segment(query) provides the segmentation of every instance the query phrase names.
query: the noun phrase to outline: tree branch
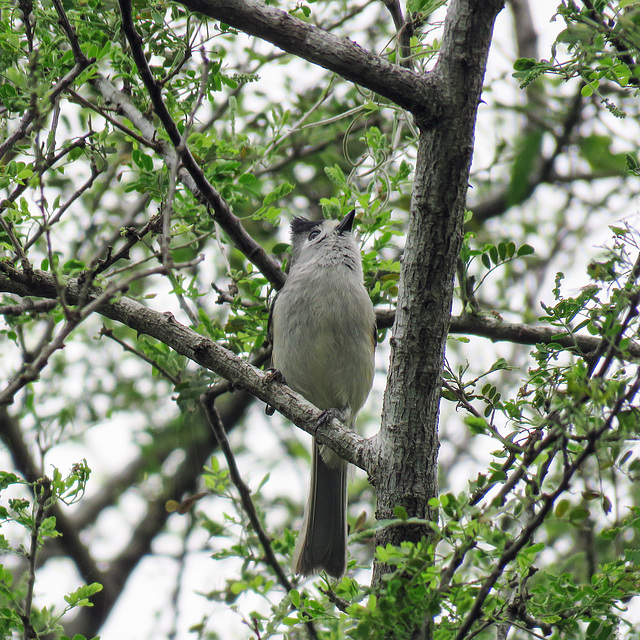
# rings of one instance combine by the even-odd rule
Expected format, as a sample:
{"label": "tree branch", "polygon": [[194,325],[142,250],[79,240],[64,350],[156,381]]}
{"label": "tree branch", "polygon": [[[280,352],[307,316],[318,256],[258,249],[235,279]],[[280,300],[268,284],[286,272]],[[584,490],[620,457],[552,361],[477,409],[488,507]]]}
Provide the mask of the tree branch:
{"label": "tree branch", "polygon": [[[326,444],[344,459],[367,471],[370,467],[372,442],[360,436],[336,419],[328,422],[318,420],[323,413],[285,385],[273,380],[270,375],[253,367],[244,360],[213,341],[176,321],[171,313],[161,313],[147,308],[133,299],[123,297],[116,301],[107,301],[104,291],[93,286],[86,293],[86,300],[101,315],[124,324],[138,332],[154,337],[195,362],[228,380],[237,388],[247,390],[253,395],[276,409],[289,420],[308,433],[316,437],[320,443]],[[57,292],[53,275],[37,270],[30,274],[22,272],[0,261],[0,290],[21,295],[33,295],[46,298],[57,298]],[[68,305],[75,305],[83,293],[83,286],[75,279],[71,279],[64,288],[64,295]]]}
{"label": "tree branch", "polygon": [[[596,452],[596,444],[603,434],[612,428],[613,421],[626,404],[631,404],[640,387],[640,371],[634,382],[625,395],[617,400],[606,419],[601,426],[590,431],[587,435],[587,441],[583,449],[565,470],[554,492],[542,494],[538,511],[528,524],[524,526],[516,538],[505,548],[488,577],[484,581],[474,600],[474,603],[455,636],[455,640],[464,640],[474,623],[478,620],[482,613],[482,608],[486,599],[507,565],[514,560],[519,552],[532,541],[535,533],[542,525],[547,515],[554,505],[559,496],[569,489],[571,479],[587,459]],[[562,437],[565,429],[558,429],[557,437]]]}
{"label": "tree branch", "polygon": [[36,301],[29,298],[26,298],[19,304],[0,306],[0,315],[11,316],[21,316],[30,313],[46,313],[54,309],[58,304],[56,300],[38,300]]}
{"label": "tree branch", "polygon": [[[262,273],[278,289],[284,284],[284,275],[278,264],[268,256],[261,245],[254,240],[244,229],[239,219],[233,213],[229,205],[215,188],[209,182],[186,145],[162,98],[162,88],[155,79],[148,64],[142,48],[142,39],[137,32],[133,23],[131,0],[120,0],[123,28],[131,49],[133,57],[153,104],[155,113],[161,121],[175,149],[175,153],[193,181],[194,193],[200,194],[206,204],[212,208],[214,219],[233,241],[235,245]],[[176,168],[175,159],[169,169]]]}
{"label": "tree branch", "polygon": [[35,576],[37,552],[40,547],[40,531],[52,493],[50,479],[45,476],[36,481],[34,489],[35,503],[35,508],[30,539],[30,548],[27,553],[27,557],[29,568],[25,600],[22,617],[24,627],[23,632],[23,640],[29,640],[37,636],[31,623],[31,617],[35,580]]}
{"label": "tree branch", "polygon": [[[449,328],[449,333],[456,334],[474,335],[487,338],[494,342],[507,342],[525,345],[547,344],[556,343],[565,349],[574,351],[581,355],[588,355],[600,349],[603,343],[602,339],[591,335],[563,333],[560,328],[541,326],[533,326],[496,320],[483,316],[468,315],[464,316],[452,316]],[[387,328],[393,325],[395,310],[389,311],[378,311],[376,315],[378,328]],[[627,347],[628,356],[632,358],[640,358],[640,344],[631,341]]]}
{"label": "tree branch", "polygon": [[[210,427],[226,460],[231,480],[238,491],[242,505],[260,542],[263,549],[266,563],[275,573],[280,584],[288,593],[293,586],[280,565],[276,557],[270,540],[263,528],[252,500],[249,489],[243,480],[227,437],[223,421],[215,405],[215,396],[206,393],[200,398]],[[313,621],[308,621],[306,625],[309,636],[312,640],[318,638]]]}
{"label": "tree branch", "polygon": [[[444,354],[450,319],[454,280],[462,238],[466,196],[477,112],[494,22],[503,5],[502,0],[453,0],[448,7],[440,53],[433,75],[441,79],[447,107],[445,120],[436,127],[421,128],[404,256],[400,273],[398,301],[391,341],[391,357],[379,439],[382,444],[371,479],[377,491],[377,520],[391,518],[397,505],[404,507],[409,516],[425,520],[433,518],[428,502],[437,492],[438,417]],[[432,535],[429,527],[422,524],[382,529],[376,533],[375,545],[417,542]],[[377,562],[374,567],[374,584],[380,583],[387,567]]]}
{"label": "tree branch", "polygon": [[[147,88],[154,103],[154,107],[169,135],[175,149],[162,142],[155,142],[158,138],[156,130],[152,122],[137,109],[129,97],[117,89],[108,80],[98,73],[90,80],[91,85],[101,94],[104,100],[111,103],[135,125],[141,132],[146,144],[154,147],[165,161],[169,170],[174,170],[182,162],[188,172],[180,171],[180,177],[189,190],[204,204],[211,207],[214,213],[213,217],[220,225],[234,244],[261,272],[276,288],[280,288],[284,282],[285,277],[279,266],[246,231],[239,220],[232,212],[228,204],[208,181],[186,147],[180,148],[180,135],[161,98],[161,87],[155,81],[149,69],[147,78],[144,73],[144,67],[148,68],[143,52],[140,60],[141,47],[137,40],[139,36],[135,31],[131,17],[130,2],[123,0],[123,27],[129,37],[132,50],[145,79],[148,83]],[[80,45],[77,35],[70,24],[60,0],[55,0],[54,4],[59,18],[78,64],[87,62]]]}
{"label": "tree branch", "polygon": [[337,36],[296,18],[284,11],[254,0],[180,0],[189,10],[199,12],[232,26],[248,34],[265,40],[288,52],[336,73],[344,78],[379,94],[412,113],[426,126],[437,117],[440,110],[439,91],[435,91],[436,79],[428,74],[418,74],[409,69],[391,63],[386,59],[370,52],[348,38]]}

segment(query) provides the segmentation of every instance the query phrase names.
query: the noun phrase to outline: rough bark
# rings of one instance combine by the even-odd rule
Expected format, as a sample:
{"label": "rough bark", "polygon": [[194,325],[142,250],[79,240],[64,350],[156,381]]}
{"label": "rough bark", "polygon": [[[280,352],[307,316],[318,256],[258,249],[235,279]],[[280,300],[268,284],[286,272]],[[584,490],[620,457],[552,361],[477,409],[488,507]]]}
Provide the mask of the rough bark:
{"label": "rough bark", "polygon": [[[579,354],[587,354],[602,348],[602,339],[585,333],[572,333],[553,327],[511,323],[496,317],[469,314],[469,315],[452,316],[449,328],[449,333],[471,335],[487,338],[493,342],[507,342],[524,345],[550,344],[555,343],[566,349],[571,350]],[[376,315],[377,324],[378,328],[392,328],[395,318],[395,310],[379,310]],[[619,356],[636,358],[640,357],[640,343],[631,341],[627,346],[625,354]]]}
{"label": "rough bark", "polygon": [[[466,195],[472,152],[476,117],[494,21],[503,4],[500,0],[486,1],[459,0],[451,3],[447,16],[441,54],[433,74],[438,79],[439,95],[443,105],[441,119],[429,128],[421,127],[415,178],[391,349],[390,371],[385,394],[377,464],[371,479],[377,491],[377,519],[393,518],[395,506],[402,506],[410,517],[432,518],[427,501],[437,494],[438,413],[445,345],[449,325],[454,279],[462,236]],[[403,541],[417,541],[430,533],[426,526],[408,525],[383,529],[376,535],[376,545],[399,544]],[[388,568],[379,564],[373,569],[375,583]]]}
{"label": "rough bark", "polygon": [[428,74],[420,74],[404,67],[393,64],[383,57],[366,50],[348,38],[337,36],[294,17],[286,12],[254,0],[178,0],[191,10],[200,12],[249,34],[265,40],[288,52],[336,73],[346,79],[369,89],[388,99],[427,122],[437,113],[438,105],[432,94],[432,77]]}
{"label": "rough bark", "polygon": [[[178,322],[171,313],[162,313],[148,308],[131,298],[122,297],[117,300],[103,302],[96,311],[106,317],[121,323],[140,333],[152,336],[188,358],[228,380],[237,388],[245,390],[276,409],[295,424],[318,439],[322,444],[327,444],[346,460],[368,471],[370,464],[369,442],[335,419],[328,421],[318,421],[322,413],[301,396],[217,343]],[[53,276],[46,272],[35,270],[28,274],[0,262],[0,292],[13,293],[22,296],[33,296],[45,298],[57,298],[59,294]],[[83,287],[73,278],[64,287],[64,296],[68,305],[78,304]],[[105,293],[94,286],[87,293],[85,302],[89,303]]]}

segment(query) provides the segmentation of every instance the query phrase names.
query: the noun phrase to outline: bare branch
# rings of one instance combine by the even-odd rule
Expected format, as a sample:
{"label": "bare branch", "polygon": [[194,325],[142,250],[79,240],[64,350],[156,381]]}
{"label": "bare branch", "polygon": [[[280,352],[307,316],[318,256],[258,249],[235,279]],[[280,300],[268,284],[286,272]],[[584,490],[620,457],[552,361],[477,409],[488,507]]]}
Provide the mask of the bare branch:
{"label": "bare branch", "polygon": [[[525,345],[547,344],[556,343],[565,349],[574,351],[578,354],[587,356],[596,352],[602,347],[603,341],[599,338],[589,335],[563,333],[559,328],[519,324],[493,319],[485,316],[473,315],[453,316],[448,331],[453,334],[473,335],[487,338],[494,342],[508,342]],[[377,311],[377,327],[382,328],[392,327],[395,311]],[[640,344],[631,341],[627,347],[628,356],[632,358],[640,358]],[[622,357],[621,353],[616,357]]]}
{"label": "bare branch", "polygon": [[94,162],[90,162],[91,174],[82,186],[80,186],[65,203],[59,207],[55,214],[41,224],[38,229],[25,244],[24,249],[26,251],[39,239],[46,230],[59,221],[64,213],[68,210],[70,206],[88,190],[92,187],[95,181],[102,172],[96,166]]}
{"label": "bare branch", "polygon": [[26,297],[20,304],[0,306],[0,315],[11,316],[21,316],[30,313],[46,313],[56,307],[58,303],[56,300],[34,300]]}
{"label": "bare branch", "polygon": [[166,378],[175,386],[179,383],[179,378],[172,375],[164,368],[155,361],[147,356],[142,352],[130,346],[126,342],[115,336],[112,330],[103,325],[103,326],[98,335],[107,337],[117,343],[126,351],[135,355],[152,366],[154,368],[162,375]]}
{"label": "bare branch", "polygon": [[401,57],[401,65],[407,68],[412,68],[413,62],[411,55],[411,51],[410,40],[414,32],[412,23],[405,21],[402,10],[400,0],[383,0],[384,3],[392,17],[396,31],[396,37],[398,41],[398,47]]}
{"label": "bare branch", "polygon": [[34,488],[35,500],[35,510],[30,539],[30,546],[27,556],[29,567],[27,583],[27,589],[22,617],[24,627],[23,632],[23,640],[29,640],[37,636],[31,623],[31,615],[35,581],[35,576],[37,553],[40,546],[40,531],[51,496],[51,481],[45,476],[37,481]]}
{"label": "bare branch", "polygon": [[344,78],[382,95],[401,107],[411,112],[425,125],[434,119],[440,108],[440,93],[434,91],[435,78],[429,75],[416,73],[409,69],[391,63],[386,59],[370,52],[348,38],[340,37],[298,19],[286,12],[254,0],[181,0],[189,10],[199,12],[230,25],[246,33],[268,41],[286,51],[338,74]]}
{"label": "bare branch", "polygon": [[108,122],[124,133],[137,141],[142,145],[157,151],[159,150],[159,143],[153,141],[145,138],[130,128],[124,125],[118,120],[109,115],[105,110],[87,100],[79,94],[69,88],[68,94],[72,99],[71,101],[93,111],[98,114]]}
{"label": "bare branch", "polygon": [[[139,333],[155,337],[178,352],[231,382],[235,388],[244,389],[276,409],[297,426],[317,438],[320,443],[326,444],[344,459],[367,471],[371,461],[372,441],[361,437],[336,419],[329,422],[318,421],[323,413],[285,385],[273,380],[271,376],[257,369],[220,345],[178,322],[171,313],[161,313],[147,308],[132,299],[124,297],[109,303],[109,299],[115,292],[115,287],[107,291],[92,286],[86,293],[87,306],[82,309],[81,316],[85,316],[88,310],[93,310],[108,318],[121,322]],[[31,295],[42,297],[55,298],[57,294],[54,280],[51,274],[39,270],[30,275],[0,262],[0,290],[24,296]],[[83,292],[83,285],[73,278],[64,288],[64,297],[70,305],[76,304]],[[162,267],[150,271],[161,274]]]}
{"label": "bare branch", "polygon": [[[252,500],[249,489],[243,480],[228,440],[223,422],[215,406],[213,397],[206,392],[201,399],[201,403],[205,411],[209,425],[215,435],[218,444],[226,460],[231,480],[238,491],[242,505],[260,542],[263,549],[266,563],[275,573],[281,586],[288,592],[294,587],[284,572],[274,553],[271,543],[263,528]],[[317,634],[313,624],[310,620],[306,625],[310,639],[317,639]]]}
{"label": "bare branch", "polygon": [[14,144],[23,138],[27,131],[29,126],[36,116],[37,112],[35,106],[35,94],[32,94],[30,108],[26,110],[18,126],[13,133],[8,136],[0,145],[0,161],[8,151],[12,148]]}

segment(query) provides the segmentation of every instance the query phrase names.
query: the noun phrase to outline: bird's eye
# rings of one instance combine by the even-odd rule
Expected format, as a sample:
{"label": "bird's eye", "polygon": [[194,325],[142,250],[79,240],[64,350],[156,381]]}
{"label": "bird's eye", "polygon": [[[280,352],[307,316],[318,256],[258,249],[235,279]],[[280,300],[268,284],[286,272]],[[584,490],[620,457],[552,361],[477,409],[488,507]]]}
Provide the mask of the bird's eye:
{"label": "bird's eye", "polygon": [[320,236],[320,230],[318,229],[313,229],[309,234],[308,239],[311,240],[315,239],[319,234]]}

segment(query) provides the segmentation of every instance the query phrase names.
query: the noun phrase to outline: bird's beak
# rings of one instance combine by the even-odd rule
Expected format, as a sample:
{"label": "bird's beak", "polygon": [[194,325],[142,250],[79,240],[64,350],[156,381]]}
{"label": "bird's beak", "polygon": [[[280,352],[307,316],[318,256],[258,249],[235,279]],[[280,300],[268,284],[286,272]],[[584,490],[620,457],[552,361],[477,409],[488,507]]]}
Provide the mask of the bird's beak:
{"label": "bird's beak", "polygon": [[340,234],[347,232],[351,232],[356,211],[354,209],[347,214],[336,228],[337,232]]}

